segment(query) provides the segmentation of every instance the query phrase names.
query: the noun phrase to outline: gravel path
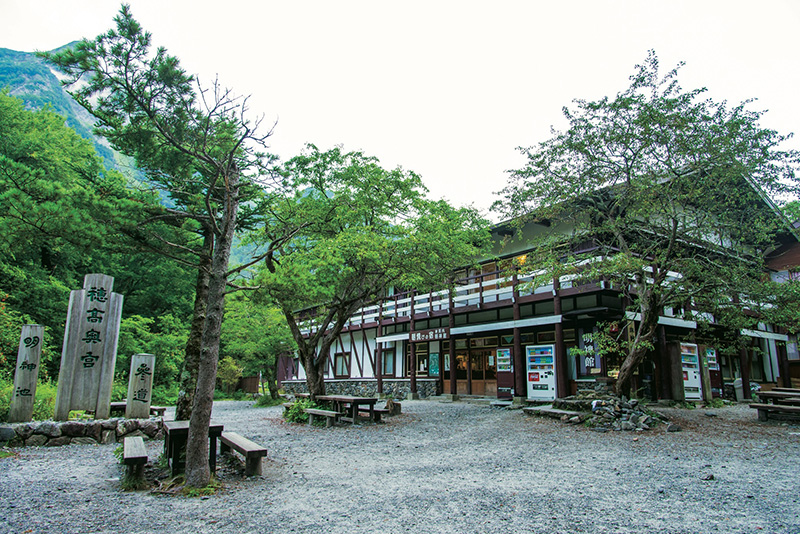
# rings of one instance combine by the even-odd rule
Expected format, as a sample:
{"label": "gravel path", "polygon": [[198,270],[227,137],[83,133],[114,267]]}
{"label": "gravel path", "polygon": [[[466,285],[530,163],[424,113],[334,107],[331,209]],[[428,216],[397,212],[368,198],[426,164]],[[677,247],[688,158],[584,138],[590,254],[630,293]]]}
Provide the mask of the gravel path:
{"label": "gravel path", "polygon": [[[536,533],[541,532],[800,533],[800,426],[796,423],[758,423],[755,412],[744,405],[711,410],[661,409],[684,429],[670,434],[661,426],[647,432],[594,432],[586,428],[528,416],[521,412],[463,403],[403,401],[403,414],[378,425],[340,426],[330,429],[284,424],[280,408],[254,408],[250,402],[216,402],[213,419],[270,449],[262,477],[246,479],[227,466],[219,473],[225,488],[221,494],[204,499],[119,491],[120,468],[112,457],[115,445],[17,449],[20,455],[0,460],[0,532],[126,533],[287,532],[318,533]],[[148,443],[151,461],[161,453],[163,442]]]}

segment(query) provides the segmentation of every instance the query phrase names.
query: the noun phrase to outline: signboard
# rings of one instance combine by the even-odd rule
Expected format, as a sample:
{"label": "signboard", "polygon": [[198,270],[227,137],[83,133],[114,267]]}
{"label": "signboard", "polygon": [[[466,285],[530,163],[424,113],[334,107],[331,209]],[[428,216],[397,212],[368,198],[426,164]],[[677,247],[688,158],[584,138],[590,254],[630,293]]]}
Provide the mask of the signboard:
{"label": "signboard", "polygon": [[31,421],[33,415],[34,403],[44,332],[44,325],[23,325],[21,333],[14,379],[14,389],[12,395],[8,418],[9,422],[24,422]]}
{"label": "signboard", "polygon": [[113,277],[101,274],[90,274],[85,276],[83,289],[71,291],[59,374],[55,420],[67,421],[70,410],[81,410],[94,411],[97,419],[109,418],[111,393],[115,364],[123,297],[113,292]]}
{"label": "signboard", "polygon": [[431,353],[429,356],[429,376],[439,376],[440,373],[439,368],[439,353]]}
{"label": "signboard", "polygon": [[413,342],[423,342],[445,340],[450,338],[450,331],[449,327],[443,327],[439,328],[410,332],[409,336],[409,340]]}
{"label": "signboard", "polygon": [[131,363],[128,393],[126,407],[126,418],[149,418],[150,412],[154,368],[155,364],[155,355],[142,353],[132,356]]}

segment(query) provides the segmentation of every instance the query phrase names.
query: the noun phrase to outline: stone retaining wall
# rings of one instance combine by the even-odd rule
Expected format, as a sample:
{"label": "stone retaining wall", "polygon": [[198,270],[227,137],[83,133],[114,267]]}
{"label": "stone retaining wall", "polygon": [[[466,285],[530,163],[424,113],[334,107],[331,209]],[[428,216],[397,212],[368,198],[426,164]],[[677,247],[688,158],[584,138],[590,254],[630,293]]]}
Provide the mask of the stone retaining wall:
{"label": "stone retaining wall", "polygon": [[112,418],[107,420],[69,421],[64,422],[48,421],[34,422],[0,425],[0,443],[7,442],[9,446],[15,447],[28,446],[58,446],[70,444],[102,444],[122,442],[124,437],[133,436],[140,436],[152,439],[163,439],[163,423],[162,418],[136,419]]}
{"label": "stone retaining wall", "polygon": [[[366,396],[371,397],[379,396],[377,389],[377,380],[368,378],[362,379],[325,380],[326,393],[332,395]],[[383,379],[383,396],[398,399],[407,399],[411,391],[409,379]],[[420,398],[426,398],[437,395],[437,379],[417,379],[417,391]],[[282,387],[289,394],[308,392],[305,380],[283,380]]]}

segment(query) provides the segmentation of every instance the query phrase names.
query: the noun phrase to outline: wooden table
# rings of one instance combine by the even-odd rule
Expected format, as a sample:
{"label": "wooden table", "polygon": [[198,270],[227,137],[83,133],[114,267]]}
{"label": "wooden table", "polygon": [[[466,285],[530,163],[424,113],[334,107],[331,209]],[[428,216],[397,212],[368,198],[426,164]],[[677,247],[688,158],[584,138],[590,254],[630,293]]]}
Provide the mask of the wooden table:
{"label": "wooden table", "polygon": [[341,396],[340,395],[326,395],[315,397],[320,401],[334,403],[336,411],[348,414],[342,419],[349,420],[355,425],[359,419],[359,411],[363,405],[369,412],[369,419],[374,422],[376,421],[374,408],[379,398],[371,397]]}
{"label": "wooden table", "polygon": [[[175,476],[183,470],[185,462],[180,459],[181,453],[185,453],[186,445],[188,439],[189,421],[165,421],[163,425],[165,433],[165,445],[164,451],[171,468],[172,476]],[[217,440],[221,435],[224,429],[222,424],[218,424],[211,422],[209,429],[209,464],[211,473],[214,474],[216,470]]]}
{"label": "wooden table", "polygon": [[796,392],[784,391],[776,391],[759,391],[757,394],[761,402],[764,403],[780,404],[795,405],[800,403],[800,391]]}

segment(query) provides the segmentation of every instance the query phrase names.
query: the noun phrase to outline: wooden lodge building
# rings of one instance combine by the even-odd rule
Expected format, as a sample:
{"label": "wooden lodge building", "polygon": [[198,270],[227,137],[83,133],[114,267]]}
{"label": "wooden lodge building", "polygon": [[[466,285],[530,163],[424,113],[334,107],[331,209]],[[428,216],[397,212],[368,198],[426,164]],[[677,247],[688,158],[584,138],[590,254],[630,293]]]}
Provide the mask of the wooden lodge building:
{"label": "wooden lodge building", "polygon": [[[622,362],[612,357],[573,354],[570,348],[585,348],[585,335],[594,331],[599,323],[635,317],[628,315],[619,292],[605,283],[579,283],[572,277],[562,277],[543,284],[533,284],[534,274],[508,269],[514,259],[526,254],[522,239],[516,250],[508,247],[509,228],[499,224],[492,231],[498,250],[497,260],[480,263],[478,268],[456,272],[454,289],[426,293],[408,292],[392,294],[379,303],[362,309],[351,318],[329,353],[325,379],[328,393],[368,395],[385,394],[399,398],[441,395],[529,399],[550,399],[568,396],[582,389],[613,381]],[[742,383],[789,384],[788,376],[800,370],[796,338],[762,323],[757,330],[740,331],[749,346],[734,357],[721,355],[711,341],[701,338],[697,322],[685,319],[682,309],[665,309],[660,317],[655,346],[636,373],[632,387],[638,396],[654,399],[697,400],[723,396],[726,385],[741,377]],[[305,375],[297,359],[281,358],[278,378],[287,391],[305,391]],[[796,232],[789,232],[782,250],[790,247],[792,256],[800,254]],[[530,222],[521,232],[551,231],[543,226]]]}

